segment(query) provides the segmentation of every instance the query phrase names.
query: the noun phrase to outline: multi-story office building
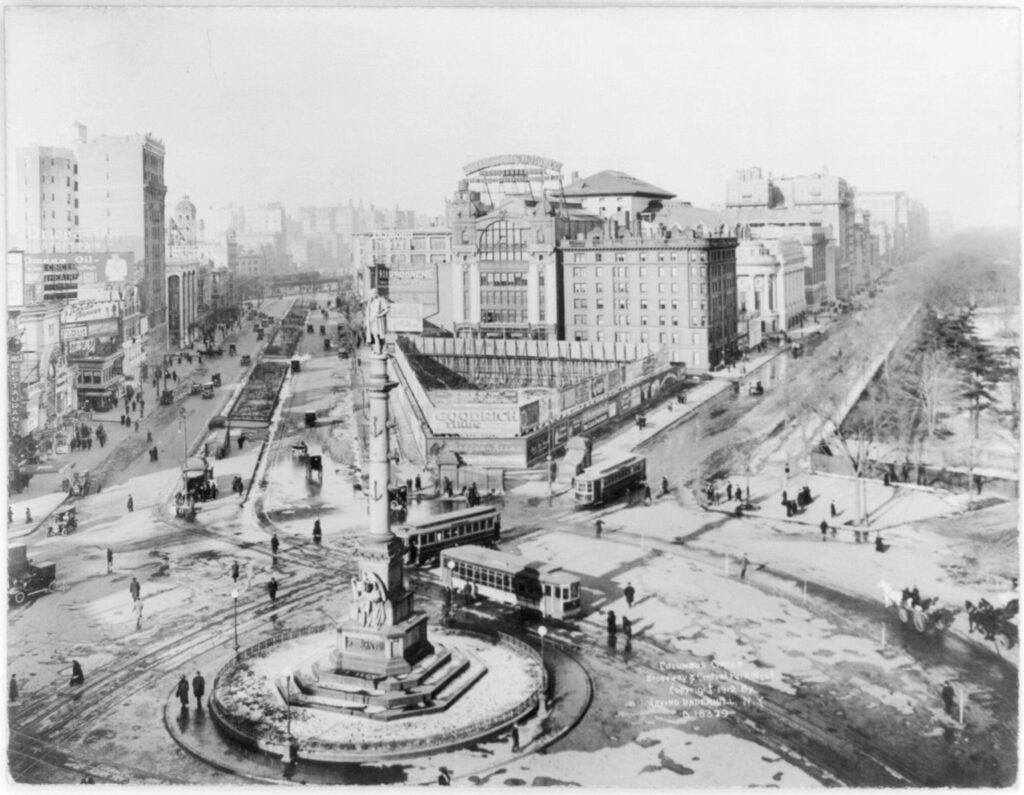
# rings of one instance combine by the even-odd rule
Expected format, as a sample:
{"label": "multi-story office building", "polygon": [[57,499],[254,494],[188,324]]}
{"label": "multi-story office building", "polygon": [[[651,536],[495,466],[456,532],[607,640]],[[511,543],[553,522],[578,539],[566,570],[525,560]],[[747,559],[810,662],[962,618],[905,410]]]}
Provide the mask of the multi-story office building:
{"label": "multi-story office building", "polygon": [[150,334],[156,333],[158,342],[164,338],[166,328],[165,201],[164,167],[165,149],[162,143],[150,135],[102,136],[89,140],[83,128],[76,146],[79,167],[80,233],[83,238],[96,242],[99,251],[133,251],[136,267],[142,271],[133,280],[140,284],[143,311],[149,322]]}
{"label": "multi-story office building", "polygon": [[565,282],[565,340],[647,344],[652,351],[665,351],[674,361],[694,370],[709,370],[737,356],[736,239],[728,232],[690,228],[683,230],[653,231],[641,236],[619,234],[612,220],[606,227],[594,230],[579,239],[567,239],[560,242]]}
{"label": "multi-story office building", "polygon": [[186,194],[178,203],[169,224],[167,247],[167,317],[168,343],[171,348],[188,346],[193,340],[193,333],[199,317],[200,296],[200,273],[203,266],[199,243],[201,227],[195,206]]}
{"label": "multi-story office building", "polygon": [[[209,209],[205,219],[206,239],[211,243],[229,239],[237,247],[237,267],[247,273],[262,276],[285,272],[289,267],[287,225],[284,208],[280,204],[273,203],[265,205],[239,207],[231,206]],[[214,258],[217,264],[231,267],[231,263]],[[244,265],[240,259],[246,257]]]}
{"label": "multi-story office building", "polygon": [[71,251],[78,235],[79,219],[79,182],[77,158],[71,148],[37,147],[17,148],[16,153],[14,187],[10,199],[12,206],[10,214],[11,224],[8,247],[31,252],[51,253]]}
{"label": "multi-story office building", "polygon": [[[726,187],[726,205],[731,221],[753,227],[765,225],[805,226],[823,231],[829,237],[826,247],[824,300],[845,297],[841,292],[845,271],[855,259],[854,239],[852,229],[855,222],[855,191],[843,178],[831,175],[825,170],[820,174],[797,177],[764,177],[760,167],[738,171]],[[834,252],[827,251],[830,246],[834,246]]]}

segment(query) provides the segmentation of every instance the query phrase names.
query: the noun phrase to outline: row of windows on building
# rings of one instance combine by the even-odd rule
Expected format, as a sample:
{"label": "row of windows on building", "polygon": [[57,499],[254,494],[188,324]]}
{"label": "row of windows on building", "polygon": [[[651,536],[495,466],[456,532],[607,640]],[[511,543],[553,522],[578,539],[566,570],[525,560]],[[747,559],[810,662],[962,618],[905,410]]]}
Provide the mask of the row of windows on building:
{"label": "row of windows on building", "polygon": [[[427,263],[427,254],[412,254],[407,257],[403,254],[394,254],[389,256],[389,262],[391,266],[410,264],[414,265]],[[448,259],[447,255],[443,254],[431,254],[429,260],[432,263],[445,263]]]}
{"label": "row of windows on building", "polygon": [[[592,334],[586,330],[576,330],[573,334],[574,341],[583,342],[590,341],[624,343],[629,344],[637,342],[641,344],[647,344],[651,342],[653,333],[649,332],[610,331],[598,330]],[[661,345],[682,345],[683,334],[676,332],[659,332],[656,337]],[[693,346],[703,346],[702,336],[694,333],[691,338]],[[693,363],[699,363],[698,359]]]}
{"label": "row of windows on building", "polygon": [[609,263],[686,262],[723,262],[735,259],[734,249],[729,249],[702,251],[613,252],[604,251],[588,252],[572,252],[572,263]]}
{"label": "row of windows on building", "polygon": [[[71,176],[66,176],[65,181],[66,187],[72,188],[76,191],[80,188],[77,180],[72,184]],[[26,174],[24,181],[27,187],[30,183],[30,178]],[[51,185],[55,184],[55,178],[51,174],[49,182]],[[45,179],[41,182],[45,183]]]}
{"label": "row of windows on building", "polygon": [[443,250],[448,248],[448,239],[444,237],[430,237],[428,244],[424,244],[424,238],[400,238],[373,238],[372,247],[374,251],[394,251],[423,250],[429,246],[429,250]]}
{"label": "row of windows on building", "polygon": [[[573,282],[573,294],[586,294],[592,292],[600,295],[605,292],[603,282]],[[678,282],[674,282],[668,285],[661,283],[657,284],[657,293],[662,294],[670,292],[675,294],[680,291]],[[630,282],[614,282],[612,286],[612,293],[627,293],[631,292]],[[707,294],[707,284],[702,282],[693,285],[694,293]],[[637,290],[641,293],[653,292],[648,283],[640,283]]]}

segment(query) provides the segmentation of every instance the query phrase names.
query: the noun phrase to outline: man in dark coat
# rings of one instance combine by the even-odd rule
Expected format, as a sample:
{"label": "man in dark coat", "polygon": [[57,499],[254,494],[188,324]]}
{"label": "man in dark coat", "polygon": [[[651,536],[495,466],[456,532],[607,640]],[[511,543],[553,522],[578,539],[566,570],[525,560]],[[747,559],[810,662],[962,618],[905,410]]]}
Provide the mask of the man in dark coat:
{"label": "man in dark coat", "polygon": [[108,574],[112,573],[113,563],[113,552],[111,548],[107,548],[106,552],[107,566],[107,572]]}
{"label": "man in dark coat", "polygon": [[609,635],[615,635],[617,630],[617,620],[614,611],[609,611],[607,615],[607,630]]}
{"label": "man in dark coat", "polygon": [[955,698],[955,693],[954,689],[949,681],[946,681],[941,691],[941,695],[946,713],[952,716],[953,714]]}
{"label": "man in dark coat", "polygon": [[192,681],[192,687],[197,707],[197,709],[202,709],[202,700],[205,693],[205,680],[200,671],[197,671]]}
{"label": "man in dark coat", "polygon": [[322,536],[322,530],[320,520],[316,519],[314,523],[313,530],[313,539],[316,544],[320,544]]}
{"label": "man in dark coat", "polygon": [[141,591],[140,585],[134,575],[129,587],[130,592],[134,601],[139,599]]}
{"label": "man in dark coat", "polygon": [[631,608],[633,604],[633,602],[635,595],[635,590],[630,581],[624,590],[624,595],[627,602],[627,606]]}
{"label": "man in dark coat", "polygon": [[185,674],[182,674],[177,685],[175,692],[181,703],[183,710],[188,710],[189,698],[190,693],[189,684]]}
{"label": "man in dark coat", "polygon": [[450,786],[452,778],[452,771],[445,767],[441,767],[438,778],[438,784],[442,786]]}
{"label": "man in dark coat", "polygon": [[231,571],[231,575],[234,582],[237,583],[240,571],[238,562],[236,561],[232,563]]}
{"label": "man in dark coat", "polygon": [[84,683],[84,673],[80,663],[76,660],[72,660],[72,676],[70,682],[71,685],[80,685]]}
{"label": "man in dark coat", "polygon": [[276,603],[276,597],[278,589],[278,584],[276,578],[272,578],[268,584],[268,593],[270,597],[272,603]]}
{"label": "man in dark coat", "polygon": [[275,560],[279,549],[279,542],[278,538],[276,534],[274,534],[271,540],[271,544],[272,554]]}

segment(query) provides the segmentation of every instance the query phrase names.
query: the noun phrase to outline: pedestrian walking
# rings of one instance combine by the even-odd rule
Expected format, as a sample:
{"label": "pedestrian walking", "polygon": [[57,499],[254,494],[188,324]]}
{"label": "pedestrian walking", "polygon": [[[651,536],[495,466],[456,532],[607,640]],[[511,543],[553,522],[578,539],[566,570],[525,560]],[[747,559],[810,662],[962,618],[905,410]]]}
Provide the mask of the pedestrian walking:
{"label": "pedestrian walking", "polygon": [[127,499],[127,509],[129,513],[134,511],[134,503],[132,495],[129,495]]}
{"label": "pedestrian walking", "polygon": [[28,525],[32,522],[32,517],[31,513],[30,508],[26,507],[25,514],[25,520]]}
{"label": "pedestrian walking", "polygon": [[512,752],[515,753],[519,752],[520,748],[520,736],[518,727],[515,725],[513,725],[511,733]]}
{"label": "pedestrian walking", "polygon": [[154,462],[159,460],[158,459],[158,449],[155,445],[152,449],[153,457]]}
{"label": "pedestrian walking", "polygon": [[835,505],[835,501],[830,501],[830,518],[835,518],[839,515]]}
{"label": "pedestrian walking", "polygon": [[667,495],[669,492],[669,482],[666,476],[661,477],[661,486],[662,492],[661,490],[662,495]]}
{"label": "pedestrian walking", "polygon": [[271,541],[271,548],[273,557],[276,562],[277,555],[279,548],[279,541],[277,535],[273,534]]}
{"label": "pedestrian walking", "polygon": [[189,705],[190,688],[185,674],[182,674],[176,688],[176,695],[180,700],[183,712],[187,710]]}
{"label": "pedestrian walking", "polygon": [[141,629],[142,616],[143,612],[143,602],[140,598],[133,602],[133,612],[136,617],[136,630]]}
{"label": "pedestrian walking", "polygon": [[599,518],[595,522],[595,532],[596,538],[601,538],[602,533],[604,524],[603,520]]}
{"label": "pedestrian walking", "polygon": [[743,498],[743,492],[741,487],[736,487],[735,494],[736,500],[742,502]]}
{"label": "pedestrian walking", "polygon": [[624,595],[627,602],[627,606],[631,608],[633,604],[633,602],[635,595],[635,590],[630,581],[624,590]]}
{"label": "pedestrian walking", "polygon": [[422,484],[421,479],[419,474],[416,474],[414,481],[414,486],[416,491],[420,491],[422,488]]}
{"label": "pedestrian walking", "polygon": [[234,561],[231,568],[231,575],[234,582],[237,583],[240,571],[238,562]]}
{"label": "pedestrian walking", "polygon": [[439,770],[438,781],[438,785],[445,786],[450,786],[452,779],[452,771],[445,767],[441,767]]}
{"label": "pedestrian walking", "polygon": [[202,710],[202,700],[205,693],[205,680],[200,671],[197,671],[192,681],[193,694],[196,702],[197,710]]}
{"label": "pedestrian walking", "polygon": [[783,506],[787,506],[786,505],[788,501],[788,495],[786,490],[783,490],[782,493],[781,498],[781,502]]}
{"label": "pedestrian walking", "polygon": [[820,522],[821,539],[824,543],[827,539],[828,526],[827,521],[823,520]]}
{"label": "pedestrian walking", "polygon": [[644,499],[645,503],[650,504],[652,501],[652,493],[651,488],[649,484],[645,483],[644,486]]}
{"label": "pedestrian walking", "polygon": [[152,443],[153,439],[152,435],[152,431],[147,430],[147,443]]}
{"label": "pedestrian walking", "polygon": [[745,575],[749,564],[749,560],[747,554],[744,554],[742,560],[741,564],[740,579],[745,579]]}
{"label": "pedestrian walking", "polygon": [[732,483],[728,483],[726,489],[726,496],[728,501],[732,501],[733,491]]}
{"label": "pedestrian walking", "polygon": [[322,533],[321,524],[319,519],[316,519],[314,523],[313,530],[312,534],[313,536],[314,543],[319,545],[321,543]]}
{"label": "pedestrian walking", "polygon": [[76,660],[72,660],[72,675],[70,681],[70,685],[75,686],[80,685],[84,683],[84,673],[80,663]]}
{"label": "pedestrian walking", "polygon": [[141,588],[139,583],[133,575],[129,588],[133,601],[139,601],[141,593]]}
{"label": "pedestrian walking", "polygon": [[622,627],[623,633],[627,639],[627,641],[631,639],[632,633],[632,625],[631,621],[628,617],[624,616],[622,618]]}
{"label": "pedestrian walking", "polygon": [[943,686],[941,691],[941,695],[946,713],[952,716],[954,713],[955,697],[955,693],[954,689],[949,681],[946,681]]}
{"label": "pedestrian walking", "polygon": [[268,593],[270,597],[272,603],[276,603],[276,597],[278,590],[278,584],[276,578],[272,578],[268,584]]}
{"label": "pedestrian walking", "polygon": [[107,572],[108,574],[112,573],[113,565],[113,552],[111,548],[107,548],[106,550]]}
{"label": "pedestrian walking", "polygon": [[615,635],[617,631],[617,619],[614,611],[609,610],[607,616],[607,631],[609,635]]}
{"label": "pedestrian walking", "polygon": [[19,694],[18,684],[14,674],[12,674],[9,683],[9,701],[13,703],[13,702],[17,701]]}

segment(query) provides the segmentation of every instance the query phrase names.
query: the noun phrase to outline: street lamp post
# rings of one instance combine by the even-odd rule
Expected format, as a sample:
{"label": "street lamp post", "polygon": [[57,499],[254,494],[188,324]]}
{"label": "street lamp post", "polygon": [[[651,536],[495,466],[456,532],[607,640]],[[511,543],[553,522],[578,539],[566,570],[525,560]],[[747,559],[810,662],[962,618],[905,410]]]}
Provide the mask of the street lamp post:
{"label": "street lamp post", "polygon": [[233,590],[231,595],[233,599],[234,615],[234,645],[235,655],[237,659],[239,651],[238,629],[237,616],[237,605],[239,594],[239,590]]}
{"label": "street lamp post", "polygon": [[183,461],[187,466],[188,452],[187,423],[187,416],[185,407],[183,405],[179,410],[180,427],[179,430],[183,436]]}
{"label": "street lamp post", "polygon": [[546,457],[547,479],[549,498],[553,493],[552,470],[552,457],[550,453]]}
{"label": "street lamp post", "polygon": [[540,640],[540,647],[542,662],[542,666],[544,663],[544,640],[546,636],[548,631],[546,627],[542,625],[538,629],[538,633]]}
{"label": "street lamp post", "polygon": [[286,667],[281,673],[285,680],[286,690],[286,733],[289,749],[291,745],[291,732],[290,728],[291,722],[290,699],[290,685],[292,677],[292,670]]}

